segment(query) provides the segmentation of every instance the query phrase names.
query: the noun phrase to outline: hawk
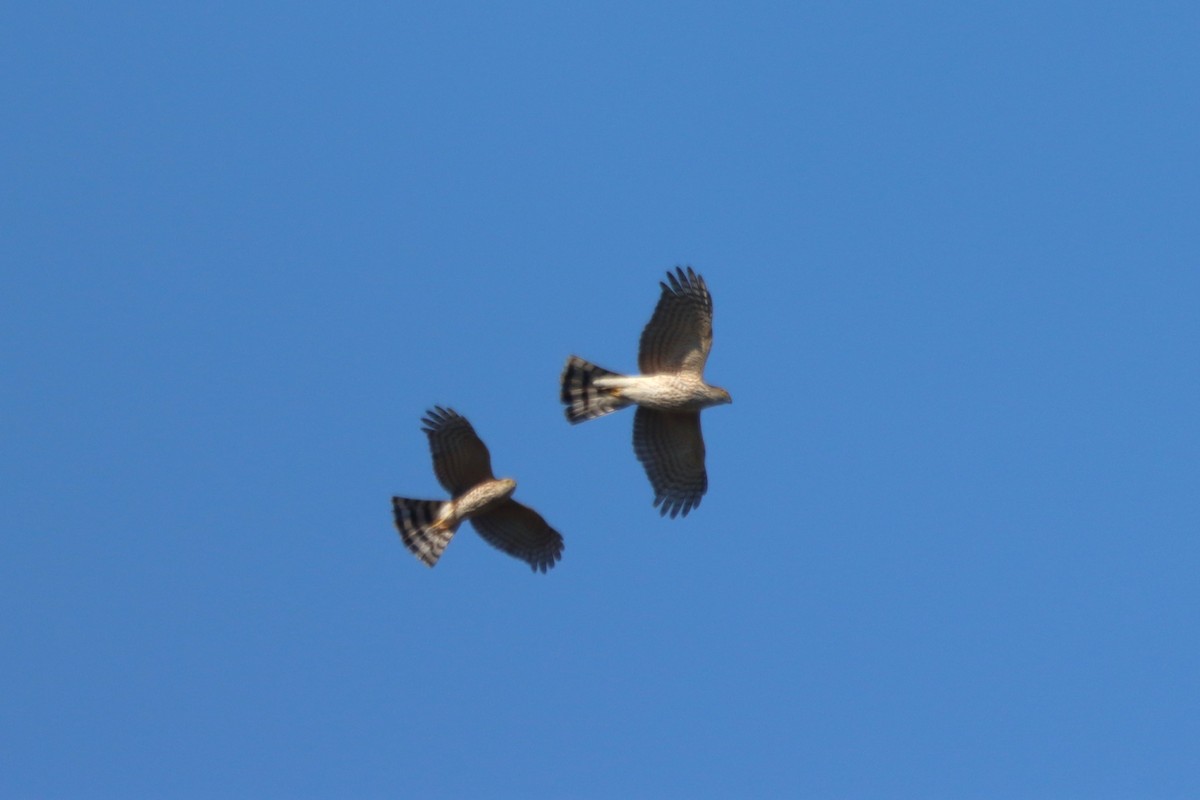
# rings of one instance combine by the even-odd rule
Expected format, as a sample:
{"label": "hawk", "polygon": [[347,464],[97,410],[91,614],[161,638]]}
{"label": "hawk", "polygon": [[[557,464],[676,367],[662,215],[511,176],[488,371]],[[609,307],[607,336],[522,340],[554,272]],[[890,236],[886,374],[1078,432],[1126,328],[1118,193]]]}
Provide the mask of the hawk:
{"label": "hawk", "polygon": [[641,335],[638,360],[640,375],[621,375],[574,356],[569,357],[561,378],[561,396],[567,419],[574,424],[602,416],[630,405],[636,405],[633,446],[655,492],[654,505],[673,518],[698,506],[708,487],[699,411],[706,407],[733,402],[727,390],[704,383],[702,373],[712,345],[712,300],[704,280],[690,268],[676,267],[660,285],[662,292],[654,312]]}
{"label": "hawk", "polygon": [[496,479],[492,471],[489,451],[468,421],[453,410],[435,406],[422,420],[423,430],[428,436],[436,478],[452,497],[449,501],[418,500],[400,497],[392,497],[395,523],[405,546],[428,566],[433,567],[463,521],[468,519],[483,539],[496,548],[529,564],[534,571],[546,572],[560,559],[564,546],[563,537],[536,512],[510,498],[517,484],[512,478]]}

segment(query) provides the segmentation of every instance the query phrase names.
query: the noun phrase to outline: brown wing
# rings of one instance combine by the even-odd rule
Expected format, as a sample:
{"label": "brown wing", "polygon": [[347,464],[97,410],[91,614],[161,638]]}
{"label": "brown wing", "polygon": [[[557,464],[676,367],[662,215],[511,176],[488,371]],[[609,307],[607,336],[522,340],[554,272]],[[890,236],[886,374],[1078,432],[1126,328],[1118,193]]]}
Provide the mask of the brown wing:
{"label": "brown wing", "polygon": [[645,470],[655,492],[654,505],[660,507],[660,514],[674,516],[685,514],[698,505],[707,489],[707,476],[705,466],[705,447],[702,436],[699,412],[662,412],[639,406],[636,411],[634,425],[634,449]]}
{"label": "brown wing", "polygon": [[546,572],[560,559],[564,546],[563,538],[535,511],[509,498],[485,513],[472,517],[470,521],[477,531],[488,543],[504,552],[528,563],[534,571]]}
{"label": "brown wing", "polygon": [[639,349],[639,369],[643,374],[682,373],[702,374],[712,343],[712,301],[704,280],[689,267],[685,270],[677,266],[675,273],[667,272],[668,282],[660,283],[662,293],[651,319],[642,332]]}
{"label": "brown wing", "polygon": [[422,419],[424,432],[428,435],[435,473],[442,486],[456,498],[482,481],[493,478],[489,451],[467,420],[452,410],[436,406]]}

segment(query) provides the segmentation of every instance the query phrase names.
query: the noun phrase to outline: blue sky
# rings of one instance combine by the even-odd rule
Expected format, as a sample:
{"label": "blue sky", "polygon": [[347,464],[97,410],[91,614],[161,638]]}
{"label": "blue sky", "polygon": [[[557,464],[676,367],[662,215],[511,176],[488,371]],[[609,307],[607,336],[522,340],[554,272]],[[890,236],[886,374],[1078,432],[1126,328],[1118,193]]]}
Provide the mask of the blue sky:
{"label": "blue sky", "polygon": [[[1200,156],[1200,13],[1193,4],[506,4],[49,4],[8,9],[1,50],[1,441],[0,795],[7,797],[448,797],[1179,798],[1200,794],[1200,644],[1200,422]],[[707,375],[736,401],[705,413],[711,491],[688,519],[660,520],[632,449],[629,411],[571,428],[556,398],[559,371],[571,352],[628,371],[666,269],[691,263],[714,292],[716,339]],[[490,446],[496,469],[566,537],[564,561],[543,577],[463,529],[433,571],[404,550],[390,522],[389,496],[440,497],[418,418],[435,402],[463,412]]]}

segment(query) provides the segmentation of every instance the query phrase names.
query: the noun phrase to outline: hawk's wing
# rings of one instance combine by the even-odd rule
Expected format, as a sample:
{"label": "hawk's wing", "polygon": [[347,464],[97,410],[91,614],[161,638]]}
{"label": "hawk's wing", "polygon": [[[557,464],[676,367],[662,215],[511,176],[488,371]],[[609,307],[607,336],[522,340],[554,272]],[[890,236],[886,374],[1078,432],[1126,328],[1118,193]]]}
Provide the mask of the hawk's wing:
{"label": "hawk's wing", "polygon": [[702,436],[699,412],[662,412],[639,406],[636,410],[634,424],[634,449],[645,470],[655,492],[654,506],[660,506],[660,514],[674,516],[685,514],[698,505],[707,488],[707,476],[705,466],[705,447]]}
{"label": "hawk's wing", "polygon": [[511,499],[507,499],[489,511],[472,517],[470,521],[477,531],[488,543],[506,553],[526,562],[536,571],[546,572],[560,559],[564,546],[563,538],[535,511]]}
{"label": "hawk's wing", "polygon": [[712,344],[712,301],[704,280],[689,267],[685,271],[678,266],[675,273],[667,272],[668,283],[661,282],[662,293],[651,319],[644,329],[640,340],[639,353],[639,368],[642,374],[693,373],[699,377],[702,372]]}
{"label": "hawk's wing", "polygon": [[467,420],[452,410],[436,406],[422,419],[424,432],[428,435],[435,473],[442,486],[456,498],[482,481],[493,478],[489,451]]}

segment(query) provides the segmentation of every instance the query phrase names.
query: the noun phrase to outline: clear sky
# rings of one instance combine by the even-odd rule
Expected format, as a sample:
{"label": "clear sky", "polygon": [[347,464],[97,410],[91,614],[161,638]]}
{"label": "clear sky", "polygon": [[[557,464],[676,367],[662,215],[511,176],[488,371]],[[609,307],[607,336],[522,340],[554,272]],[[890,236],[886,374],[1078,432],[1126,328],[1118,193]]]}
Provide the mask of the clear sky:
{"label": "clear sky", "polygon": [[[375,797],[444,798],[1182,798],[1200,795],[1200,12],[1195,4],[385,3],[23,3],[7,8],[0,37],[0,337],[3,383],[0,399],[0,796],[52,798]],[[632,412],[569,427],[557,398],[558,375],[569,353],[629,371],[667,268],[691,263],[711,286],[717,317],[707,376],[735,400],[705,413],[710,493],[687,519],[660,519],[631,446]],[[496,469],[566,537],[564,560],[545,576],[492,549],[465,526],[432,571],[404,549],[391,523],[390,495],[441,498],[418,419],[435,402],[461,411],[489,444]]]}

